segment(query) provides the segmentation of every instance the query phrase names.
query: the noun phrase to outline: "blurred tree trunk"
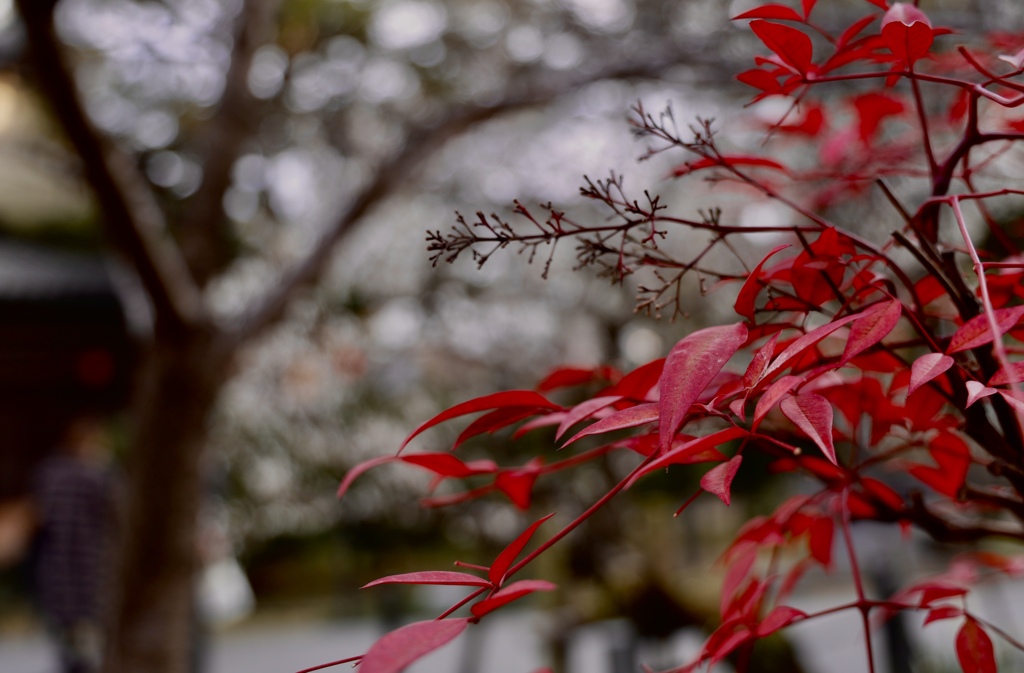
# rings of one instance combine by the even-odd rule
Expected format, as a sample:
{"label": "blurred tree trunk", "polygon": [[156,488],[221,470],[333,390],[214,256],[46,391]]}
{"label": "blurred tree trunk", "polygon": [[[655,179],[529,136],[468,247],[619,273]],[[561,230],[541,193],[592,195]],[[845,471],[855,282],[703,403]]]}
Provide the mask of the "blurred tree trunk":
{"label": "blurred tree trunk", "polygon": [[230,358],[212,335],[198,330],[155,339],[142,368],[140,386],[136,399],[134,439],[129,465],[130,482],[120,558],[119,587],[112,613],[105,669],[111,673],[144,672],[184,673],[190,669],[195,618],[196,525],[204,490],[201,467],[208,417],[225,378]]}

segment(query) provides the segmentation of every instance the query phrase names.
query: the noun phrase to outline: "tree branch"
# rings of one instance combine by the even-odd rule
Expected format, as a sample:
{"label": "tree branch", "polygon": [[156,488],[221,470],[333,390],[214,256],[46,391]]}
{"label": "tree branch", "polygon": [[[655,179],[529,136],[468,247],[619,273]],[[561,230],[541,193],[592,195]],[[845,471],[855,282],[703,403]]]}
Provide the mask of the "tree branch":
{"label": "tree branch", "polygon": [[86,114],[69,66],[64,58],[53,24],[54,3],[48,0],[17,0],[17,7],[23,20],[28,37],[30,57],[39,86],[51,105],[52,111],[83,164],[84,173],[99,203],[103,226],[116,247],[132,262],[153,305],[158,329],[198,323],[204,319],[204,309],[201,297],[178,250],[166,236],[164,216],[149,187],[128,156],[121,152],[93,126]]}
{"label": "tree branch", "polygon": [[421,128],[410,133],[404,145],[379,165],[374,177],[326,229],[308,255],[283,273],[281,279],[234,328],[233,337],[236,342],[243,341],[280,320],[294,296],[303,288],[316,283],[324,273],[332,257],[334,248],[373,207],[395,192],[398,185],[405,184],[410,176],[446,142],[499,115],[528,107],[544,104],[580,87],[594,82],[611,79],[639,79],[655,77],[669,67],[679,62],[681,52],[671,52],[645,63],[619,64],[579,76],[554,80],[540,73],[526,80],[519,87],[512,87],[504,99],[490,106],[466,106],[453,110],[444,122],[429,128]]}
{"label": "tree branch", "polygon": [[206,150],[203,158],[204,176],[199,189],[186,203],[182,216],[176,225],[183,255],[197,284],[203,286],[231,262],[233,255],[223,202],[224,195],[231,183],[231,171],[246,142],[251,136],[257,101],[249,90],[248,77],[256,51],[273,39],[276,16],[282,0],[247,0],[238,19],[230,66],[225,77],[225,89],[216,113],[202,131],[200,147]]}

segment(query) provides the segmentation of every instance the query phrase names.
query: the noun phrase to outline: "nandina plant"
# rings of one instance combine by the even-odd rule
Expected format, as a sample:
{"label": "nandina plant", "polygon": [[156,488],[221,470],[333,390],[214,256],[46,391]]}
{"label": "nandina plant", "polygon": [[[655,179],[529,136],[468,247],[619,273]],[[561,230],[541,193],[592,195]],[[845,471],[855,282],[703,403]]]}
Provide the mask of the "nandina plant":
{"label": "nandina plant", "polygon": [[[522,597],[556,587],[543,579],[518,579],[521,572],[616,495],[651,473],[684,464],[708,464],[697,492],[684,494],[680,511],[705,491],[729,506],[732,481],[753,451],[768,455],[775,472],[796,472],[816,487],[747,522],[723,555],[727,570],[721,593],[721,620],[696,657],[673,672],[710,668],[727,656],[744,671],[755,642],[796,623],[845,610],[861,615],[866,671],[874,671],[872,629],[899,611],[924,612],[924,623],[957,620],[954,648],[964,673],[996,672],[993,637],[1024,650],[1006,631],[971,611],[971,587],[989,578],[1024,574],[1024,559],[967,549],[943,575],[922,580],[882,598],[867,595],[850,529],[858,519],[919,528],[937,540],[967,545],[992,538],[1024,540],[1024,398],[1019,385],[1024,379],[1024,262],[1015,245],[1019,224],[999,215],[1018,195],[1016,145],[1024,139],[1024,116],[1013,113],[1024,101],[1024,35],[988,35],[976,40],[936,25],[917,5],[866,0],[859,15],[836,32],[816,20],[816,0],[803,0],[797,8],[771,3],[740,15],[766,51],[737,79],[757,90],[754,99],[788,100],[788,112],[766,129],[766,140],[756,152],[731,150],[720,143],[711,122],[699,121],[684,138],[670,112],[653,116],[638,104],[630,121],[649,145],[646,156],[679,153],[672,179],[708,179],[789,208],[792,220],[785,225],[745,226],[723,222],[720,210],[688,219],[646,191],[633,198],[618,177],[587,183],[582,192],[607,208],[610,217],[597,225],[580,224],[550,206],[542,216],[517,203],[522,228],[495,216],[460,219],[452,231],[427,236],[436,259],[452,260],[467,250],[481,263],[508,245],[532,252],[573,238],[580,263],[598,265],[615,280],[646,272],[655,282],[638,284],[640,309],[681,313],[689,275],[699,276],[699,291],[734,292],[737,321],[691,332],[663,358],[624,373],[611,368],[555,370],[534,389],[499,392],[456,405],[416,428],[396,454],[363,463],[346,474],[339,496],[366,470],[382,463],[404,463],[466,486],[426,502],[436,506],[502,494],[525,510],[535,482],[615,451],[635,455],[633,469],[573,521],[561,522],[551,513],[530,526],[487,565],[457,564],[474,572],[426,571],[381,578],[371,583],[463,585],[467,596],[433,620],[411,624],[386,635],[356,660],[364,673],[396,673],[496,610]],[[856,599],[810,615],[787,604],[791,591],[809,567],[830,567],[835,536],[843,538]],[[519,424],[513,436],[554,425],[558,445],[522,466],[459,458],[454,450],[469,438]],[[440,423],[478,413],[449,452],[404,453],[407,442]],[[875,222],[890,232],[879,241],[845,220],[873,195],[883,196],[888,208]],[[732,242],[755,232],[789,239],[746,264]],[[688,257],[677,256],[666,242],[677,230],[702,232],[710,242]],[[571,407],[552,402],[551,392],[570,387],[599,391]],[[742,273],[713,267],[709,252],[720,247],[736,257]],[[525,552],[543,528],[544,540]],[[896,490],[894,480],[916,486]]]}

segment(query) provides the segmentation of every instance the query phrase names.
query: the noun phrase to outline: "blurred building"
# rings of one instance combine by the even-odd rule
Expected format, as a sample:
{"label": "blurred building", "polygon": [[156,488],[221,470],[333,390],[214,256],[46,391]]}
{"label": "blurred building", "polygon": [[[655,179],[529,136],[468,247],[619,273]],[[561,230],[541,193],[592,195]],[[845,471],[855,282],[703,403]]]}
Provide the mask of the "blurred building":
{"label": "blurred building", "polygon": [[113,268],[100,257],[76,254],[0,239],[0,441],[0,501],[25,494],[33,467],[54,447],[69,420],[78,413],[109,413],[121,407],[127,398],[134,356],[124,304],[116,287]]}

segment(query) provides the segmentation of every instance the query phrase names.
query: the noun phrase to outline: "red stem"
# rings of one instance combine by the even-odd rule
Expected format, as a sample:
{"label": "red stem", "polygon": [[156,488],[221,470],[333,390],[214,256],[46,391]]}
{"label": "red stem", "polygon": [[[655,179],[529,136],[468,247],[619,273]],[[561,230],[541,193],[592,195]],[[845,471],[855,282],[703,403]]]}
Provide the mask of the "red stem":
{"label": "red stem", "polygon": [[860,611],[865,635],[865,641],[867,654],[869,673],[875,673],[871,629],[869,616],[870,610],[873,604],[866,599],[861,576],[850,532],[848,499],[849,495],[849,487],[844,487],[842,497],[841,526],[848,555],[858,600],[854,606]]}
{"label": "red stem", "polygon": [[506,578],[512,576],[553,545],[577,527],[601,507],[609,501],[630,482],[633,478],[638,473],[655,458],[656,454],[652,453],[633,469],[630,473],[590,507],[578,516],[567,526],[539,546],[532,552],[511,567],[506,574]]}

